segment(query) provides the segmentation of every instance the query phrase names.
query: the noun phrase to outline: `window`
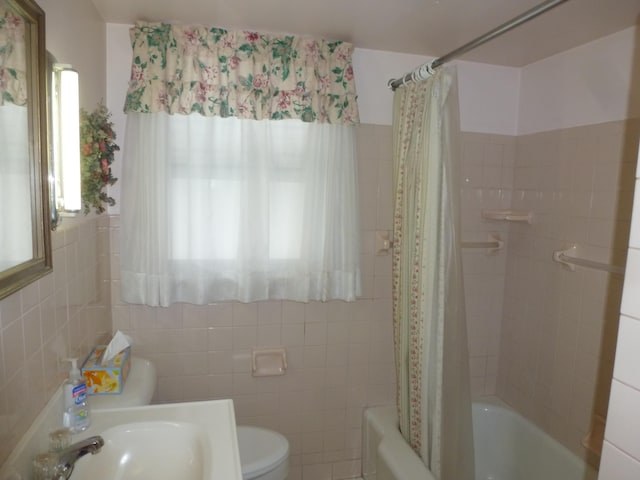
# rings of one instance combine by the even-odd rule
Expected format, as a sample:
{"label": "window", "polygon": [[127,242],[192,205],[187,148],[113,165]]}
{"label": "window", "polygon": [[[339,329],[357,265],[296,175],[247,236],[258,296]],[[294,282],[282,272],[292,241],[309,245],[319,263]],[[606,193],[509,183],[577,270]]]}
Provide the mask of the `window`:
{"label": "window", "polygon": [[122,297],[126,302],[160,306],[179,301],[200,304],[223,300],[251,301],[268,299],[313,300],[354,300],[359,291],[359,251],[354,135],[358,117],[350,44],[302,37],[244,31],[230,31],[214,27],[139,22],[131,30],[133,60],[125,110],[128,114],[122,173],[121,242]]}
{"label": "window", "polygon": [[124,162],[122,212],[122,266],[123,298],[130,302],[164,306],[177,301],[202,304],[222,300],[254,301],[275,298],[304,301],[336,298],[353,300],[359,292],[359,233],[354,153],[354,126],[305,123],[296,120],[262,121],[212,117],[161,114],[129,114],[124,158],[135,158],[135,162]]}

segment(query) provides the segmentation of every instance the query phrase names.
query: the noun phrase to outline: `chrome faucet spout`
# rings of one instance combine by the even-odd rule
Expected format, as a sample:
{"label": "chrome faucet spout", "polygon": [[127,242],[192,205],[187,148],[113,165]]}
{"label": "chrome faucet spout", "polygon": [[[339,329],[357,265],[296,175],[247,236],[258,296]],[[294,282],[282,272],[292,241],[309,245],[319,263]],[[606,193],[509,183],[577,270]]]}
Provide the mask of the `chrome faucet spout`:
{"label": "chrome faucet spout", "polygon": [[59,468],[60,478],[66,480],[70,477],[77,460],[88,454],[95,454],[99,452],[104,445],[104,439],[100,436],[93,436],[83,440],[82,440],[68,447],[59,453]]}

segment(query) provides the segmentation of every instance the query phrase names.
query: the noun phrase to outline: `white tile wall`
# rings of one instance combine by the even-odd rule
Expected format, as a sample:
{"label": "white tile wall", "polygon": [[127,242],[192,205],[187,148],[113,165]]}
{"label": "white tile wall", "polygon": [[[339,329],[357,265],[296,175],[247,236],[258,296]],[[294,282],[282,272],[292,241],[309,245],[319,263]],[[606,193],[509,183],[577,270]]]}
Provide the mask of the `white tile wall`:
{"label": "white tile wall", "polygon": [[[489,255],[484,249],[464,249],[463,254],[463,263],[470,363],[471,389],[474,396],[494,394],[496,390],[499,344],[507,254],[506,250]],[[471,133],[462,133],[461,198],[462,230],[462,241],[486,241],[488,233],[496,233],[508,244],[508,231],[505,223],[483,221],[480,214],[483,209],[506,209],[511,204],[516,137]]]}
{"label": "white tile wall", "polygon": [[[640,320],[624,316],[620,316],[620,323],[616,351],[616,361],[614,369],[614,377],[625,384],[632,385],[640,385],[640,347]],[[626,284],[624,289],[628,290]],[[630,264],[628,263],[628,269]]]}
{"label": "white tile wall", "polygon": [[[551,261],[553,252],[577,244],[587,258],[624,266],[629,233],[634,185],[628,180],[635,168],[639,121],[629,120],[522,136],[517,138],[512,207],[534,212],[533,225],[511,225],[508,232],[509,238],[499,364],[498,394],[575,452],[596,465],[599,461],[582,447],[581,441],[591,428],[592,415],[606,415],[615,352],[619,311],[622,294],[622,276],[577,267],[574,273]],[[625,303],[637,304],[633,295],[625,295]],[[633,283],[634,273],[628,271],[625,281]]]}
{"label": "white tile wall", "polygon": [[637,480],[640,476],[640,462],[614,446],[608,442],[604,443],[602,458],[600,466],[599,475],[599,480]]}
{"label": "white tile wall", "polygon": [[640,416],[636,415],[630,416],[626,412],[634,411],[640,403],[640,391],[615,379],[611,386],[610,407],[608,413],[605,434],[608,441],[622,449],[633,458],[640,459]]}
{"label": "white tile wall", "polygon": [[640,312],[640,297],[637,293],[640,286],[640,249],[634,248],[630,248],[628,253],[626,270],[625,275],[625,287],[623,293],[621,309],[622,313],[629,312]]}
{"label": "white tile wall", "polygon": [[[640,384],[638,348],[640,344],[640,304],[635,300],[640,272],[639,256],[640,240],[639,203],[634,200],[630,239],[624,287],[614,372],[614,380],[612,386],[605,435],[605,442],[599,478],[601,480],[627,480],[640,478],[640,427],[638,423],[638,405],[640,405]],[[640,189],[640,180],[636,179],[635,200]],[[636,176],[640,178],[640,171],[636,171]]]}

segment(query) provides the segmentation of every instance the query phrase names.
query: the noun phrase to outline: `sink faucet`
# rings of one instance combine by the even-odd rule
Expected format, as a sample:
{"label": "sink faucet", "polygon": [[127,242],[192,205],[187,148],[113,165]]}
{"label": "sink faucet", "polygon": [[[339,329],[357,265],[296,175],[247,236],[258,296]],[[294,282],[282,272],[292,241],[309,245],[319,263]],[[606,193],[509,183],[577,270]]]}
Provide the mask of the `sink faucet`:
{"label": "sink faucet", "polygon": [[66,448],[59,453],[58,474],[59,479],[67,480],[72,474],[76,461],[89,453],[94,454],[98,453],[104,445],[104,439],[100,436],[93,436],[83,440],[82,440]]}

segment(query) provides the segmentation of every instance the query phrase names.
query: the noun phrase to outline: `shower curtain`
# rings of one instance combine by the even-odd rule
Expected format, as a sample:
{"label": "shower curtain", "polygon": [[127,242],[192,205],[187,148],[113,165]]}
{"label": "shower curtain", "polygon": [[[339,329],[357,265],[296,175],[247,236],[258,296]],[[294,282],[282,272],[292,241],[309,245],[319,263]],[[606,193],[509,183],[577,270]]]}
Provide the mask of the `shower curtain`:
{"label": "shower curtain", "polygon": [[401,433],[438,480],[474,480],[474,463],[467,344],[459,232],[459,177],[456,165],[458,161],[458,107],[455,68],[449,67],[439,70],[425,82],[413,83],[395,90],[393,119],[394,185],[393,313],[399,425]]}

